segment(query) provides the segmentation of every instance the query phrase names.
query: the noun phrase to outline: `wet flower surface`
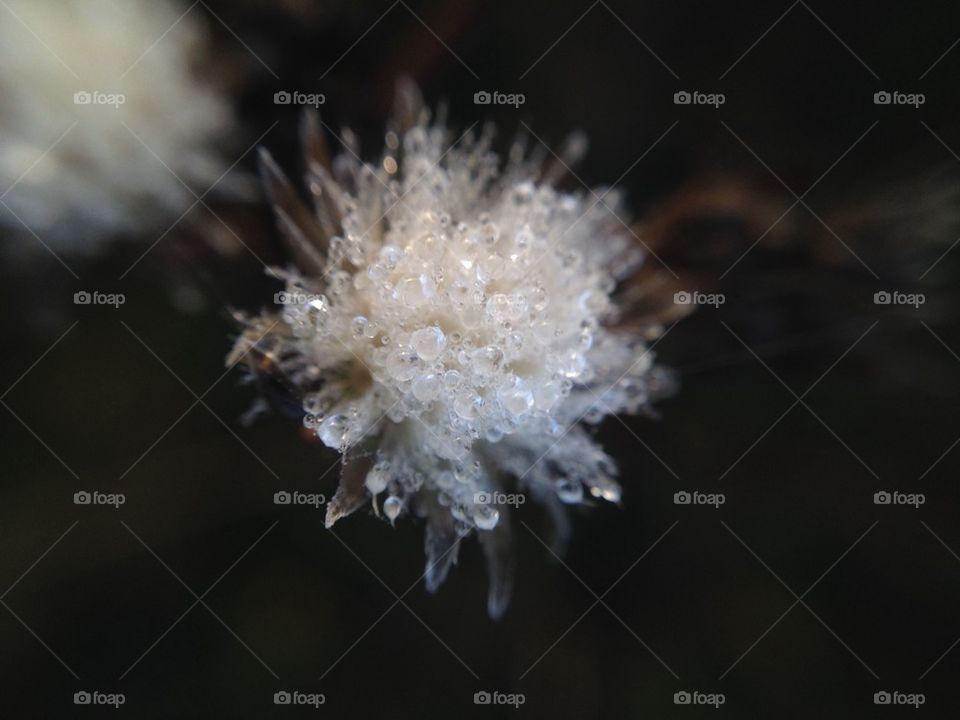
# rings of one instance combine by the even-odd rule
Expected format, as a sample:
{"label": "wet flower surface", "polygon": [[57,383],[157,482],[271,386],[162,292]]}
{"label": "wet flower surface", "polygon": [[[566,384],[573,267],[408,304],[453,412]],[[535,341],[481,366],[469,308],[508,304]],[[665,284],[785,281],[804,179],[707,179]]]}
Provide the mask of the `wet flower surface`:
{"label": "wet flower surface", "polygon": [[656,365],[647,343],[658,331],[657,322],[629,322],[621,290],[646,261],[641,246],[621,218],[617,194],[571,193],[557,188],[569,164],[584,152],[584,139],[572,135],[562,156],[548,163],[516,141],[504,161],[492,150],[493,128],[457,135],[423,109],[415,87],[402,86],[398,111],[387,131],[383,155],[374,163],[364,163],[351,135],[344,137],[345,150],[331,161],[316,119],[307,115],[302,129],[314,210],[309,211],[266,152],[261,156],[265,181],[282,230],[297,261],[294,269],[273,270],[287,285],[275,298],[280,309],[249,319],[228,362],[245,358],[257,373],[280,377],[302,406],[303,422],[325,445],[344,454],[341,484],[327,508],[327,526],[368,502],[392,522],[405,513],[426,518],[427,587],[437,588],[456,559],[459,539],[476,530],[486,550],[491,573],[490,614],[501,615],[510,596],[509,513],[527,497],[548,505],[554,518],[563,518],[563,504],[579,504],[589,497],[615,502],[621,498],[615,463],[592,438],[588,428],[613,413],[636,413],[670,389],[670,376]]}

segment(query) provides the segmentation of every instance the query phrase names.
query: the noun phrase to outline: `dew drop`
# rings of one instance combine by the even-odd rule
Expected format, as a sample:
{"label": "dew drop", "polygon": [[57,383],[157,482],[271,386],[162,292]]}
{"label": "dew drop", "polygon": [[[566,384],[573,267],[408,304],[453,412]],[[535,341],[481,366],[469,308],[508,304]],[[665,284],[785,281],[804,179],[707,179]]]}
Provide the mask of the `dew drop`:
{"label": "dew drop", "polygon": [[387,372],[395,379],[402,382],[410,380],[417,374],[419,363],[416,353],[408,349],[397,349],[387,359]]}
{"label": "dew drop", "polygon": [[426,361],[431,361],[437,358],[445,347],[446,341],[445,335],[440,328],[435,326],[421,329],[414,332],[411,338],[411,343],[418,356]]}
{"label": "dew drop", "polygon": [[472,516],[477,528],[483,530],[491,530],[495,528],[499,521],[500,515],[498,510],[488,505],[478,505],[474,510]]}
{"label": "dew drop", "polygon": [[398,517],[402,509],[403,504],[400,498],[394,496],[390,496],[383,502],[383,511],[387,518],[392,522]]}
{"label": "dew drop", "polygon": [[407,278],[401,281],[398,285],[398,293],[400,302],[409,307],[419,307],[430,301],[436,295],[436,288],[432,278],[425,274],[420,274],[419,276]]}
{"label": "dew drop", "polygon": [[388,245],[381,248],[379,255],[381,261],[387,270],[393,271],[403,256],[403,253],[401,249],[395,246]]}
{"label": "dew drop", "polygon": [[345,444],[345,440],[348,434],[349,426],[349,420],[344,414],[336,414],[323,421],[317,432],[319,439],[328,447],[340,450]]}
{"label": "dew drop", "polygon": [[367,318],[363,316],[355,316],[351,322],[351,332],[354,338],[360,338],[365,337],[368,324],[369,324]]}
{"label": "dew drop", "polygon": [[390,467],[388,462],[380,461],[375,464],[368,473],[365,479],[365,484],[368,490],[375,496],[386,489],[390,477],[389,473]]}
{"label": "dew drop", "polygon": [[471,366],[474,372],[481,377],[485,376],[489,376],[495,373],[499,370],[504,358],[503,352],[498,347],[490,345],[477,350],[470,354]]}
{"label": "dew drop", "polygon": [[561,501],[568,504],[576,504],[581,502],[583,498],[583,486],[579,480],[568,478],[564,478],[556,482],[556,494]]}
{"label": "dew drop", "polygon": [[421,402],[425,403],[430,401],[438,396],[441,388],[441,383],[440,378],[435,374],[429,373],[415,378],[411,388],[414,397]]}

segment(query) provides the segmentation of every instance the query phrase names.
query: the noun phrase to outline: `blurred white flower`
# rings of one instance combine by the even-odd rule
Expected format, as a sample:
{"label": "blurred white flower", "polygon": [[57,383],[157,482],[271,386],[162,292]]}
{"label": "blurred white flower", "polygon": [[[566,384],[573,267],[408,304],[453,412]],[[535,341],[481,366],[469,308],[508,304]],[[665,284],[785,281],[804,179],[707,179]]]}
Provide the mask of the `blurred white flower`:
{"label": "blurred white flower", "polygon": [[637,241],[614,214],[618,196],[560,192],[554,185],[565,165],[583,152],[584,140],[576,135],[567,144],[565,161],[547,165],[527,156],[518,142],[503,167],[491,147],[492,128],[457,138],[440,121],[431,124],[414,87],[403,86],[399,112],[385,136],[385,150],[376,164],[362,163],[352,134],[344,137],[348,150],[330,162],[315,116],[305,116],[304,135],[314,212],[307,211],[268,154],[262,153],[262,169],[281,229],[296,255],[297,269],[273,271],[287,282],[277,310],[249,319],[227,363],[244,358],[261,378],[291,389],[302,405],[305,425],[326,445],[343,453],[342,482],[327,508],[327,526],[369,501],[391,521],[408,512],[426,518],[427,586],[436,589],[456,559],[459,539],[476,529],[486,549],[491,571],[490,614],[500,616],[510,593],[509,512],[528,498],[546,503],[559,519],[563,503],[580,504],[586,496],[616,502],[621,498],[614,462],[591,438],[586,428],[612,413],[634,413],[670,388],[669,376],[658,367],[638,331],[625,330],[612,293],[644,260]]}
{"label": "blurred white flower", "polygon": [[154,221],[168,226],[195,201],[181,180],[201,195],[227,167],[213,145],[229,133],[233,118],[224,98],[196,77],[210,61],[200,10],[166,0],[6,0],[0,8],[0,130],[0,201],[0,219],[19,229],[21,221],[52,247],[81,251],[95,250],[106,236],[141,231]]}

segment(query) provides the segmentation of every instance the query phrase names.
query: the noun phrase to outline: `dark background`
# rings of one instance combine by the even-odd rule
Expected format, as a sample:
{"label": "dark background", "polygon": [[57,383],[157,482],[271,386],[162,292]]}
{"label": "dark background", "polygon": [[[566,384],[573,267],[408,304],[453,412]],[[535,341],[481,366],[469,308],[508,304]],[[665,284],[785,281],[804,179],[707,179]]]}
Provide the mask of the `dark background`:
{"label": "dark background", "polygon": [[[430,104],[446,99],[455,126],[493,118],[505,142],[524,122],[554,149],[574,127],[587,131],[592,149],[577,173],[590,187],[612,183],[646,153],[618,183],[638,219],[701,177],[751,178],[759,200],[786,211],[803,193],[849,151],[781,221],[784,241],[761,241],[721,282],[720,277],[755,240],[734,217],[679,226],[676,268],[726,294],[726,303],[679,322],[656,347],[661,362],[679,369],[680,394],[659,404],[660,419],[609,418],[597,433],[622,468],[623,505],[578,508],[563,565],[537,540],[548,533],[543,513],[528,504],[517,519],[518,573],[512,607],[498,624],[486,617],[484,564],[475,540],[468,541],[446,585],[433,597],[422,588],[422,528],[409,519],[394,528],[363,511],[325,531],[321,511],[272,505],[277,489],[333,493],[336,455],[301,441],[295,423],[273,416],[248,429],[235,422],[255,396],[223,363],[235,331],[227,308],[267,305],[273,290],[257,261],[241,251],[231,263],[197,250],[203,217],[190,218],[118,280],[166,227],[149,228],[96,259],[68,258],[80,282],[49,256],[27,258],[33,237],[8,233],[2,300],[3,374],[0,593],[0,684],[4,717],[84,717],[116,711],[72,706],[77,689],[126,693],[122,714],[134,717],[695,717],[876,717],[875,691],[924,692],[924,716],[955,716],[960,652],[960,532],[956,490],[960,356],[956,254],[946,253],[960,233],[955,232],[960,49],[945,54],[960,34],[960,7],[946,3],[698,2],[411,2],[319,4],[219,3],[198,6],[219,48],[215,73],[231,73],[239,118],[234,158],[278,121],[261,141],[295,171],[297,109],[271,103],[277,89],[325,93],[322,117],[331,128],[352,126],[373,158],[398,74],[412,74]],[[283,261],[263,206],[237,209],[221,210],[267,262]],[[273,706],[274,691],[324,692],[327,704],[317,710]],[[127,295],[123,308],[73,306],[73,292],[93,288]],[[77,507],[71,497],[81,489],[125,493],[122,509]],[[873,292],[885,289],[926,294],[920,310],[873,305]],[[672,495],[682,489],[725,493],[721,509],[676,506]],[[674,106],[673,93],[682,89],[726,94],[722,108]],[[926,94],[920,109],[873,105],[873,93],[883,89]],[[876,506],[872,494],[883,489],[926,494],[922,508]],[[525,93],[521,109],[473,105],[478,89]],[[474,706],[479,689],[526,695],[521,710]],[[673,705],[679,690],[725,694],[721,710]],[[248,153],[235,171],[252,174],[255,154]],[[860,218],[832,231],[848,207]]]}

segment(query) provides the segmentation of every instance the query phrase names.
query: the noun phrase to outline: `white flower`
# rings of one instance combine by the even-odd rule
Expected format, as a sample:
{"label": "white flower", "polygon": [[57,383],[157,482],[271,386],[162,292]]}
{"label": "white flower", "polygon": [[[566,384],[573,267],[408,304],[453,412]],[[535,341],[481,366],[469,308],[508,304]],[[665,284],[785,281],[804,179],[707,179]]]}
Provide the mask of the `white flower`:
{"label": "white flower", "polygon": [[52,247],[81,251],[95,249],[106,236],[144,231],[155,220],[158,234],[177,219],[195,200],[181,180],[200,195],[217,180],[227,166],[214,146],[217,139],[228,135],[233,117],[223,97],[196,77],[196,70],[210,63],[200,8],[184,14],[187,7],[169,0],[7,0],[0,9],[0,134],[0,193],[9,210],[0,206],[0,221],[22,230],[21,221]]}
{"label": "white flower", "polygon": [[[613,292],[644,260],[636,240],[607,206],[617,209],[617,196],[562,192],[553,186],[563,162],[545,168],[515,145],[504,167],[491,148],[492,130],[456,138],[441,123],[431,124],[414,88],[403,86],[400,111],[386,135],[384,153],[376,164],[361,163],[352,148],[330,162],[314,117],[305,117],[304,135],[315,213],[307,211],[266,152],[262,168],[280,225],[297,258],[297,270],[274,271],[287,282],[278,310],[250,320],[229,361],[245,356],[256,372],[292,388],[302,403],[305,423],[324,444],[343,453],[343,477],[327,511],[327,526],[370,500],[392,521],[407,511],[426,518],[427,586],[436,589],[455,561],[460,538],[477,529],[491,565],[490,614],[500,616],[509,598],[508,512],[527,497],[546,503],[559,514],[561,503],[578,504],[587,495],[615,502],[621,497],[614,462],[591,438],[585,427],[612,413],[633,413],[669,388],[668,376],[656,366],[643,338],[625,328]],[[582,138],[569,141],[567,162],[583,150]]]}

